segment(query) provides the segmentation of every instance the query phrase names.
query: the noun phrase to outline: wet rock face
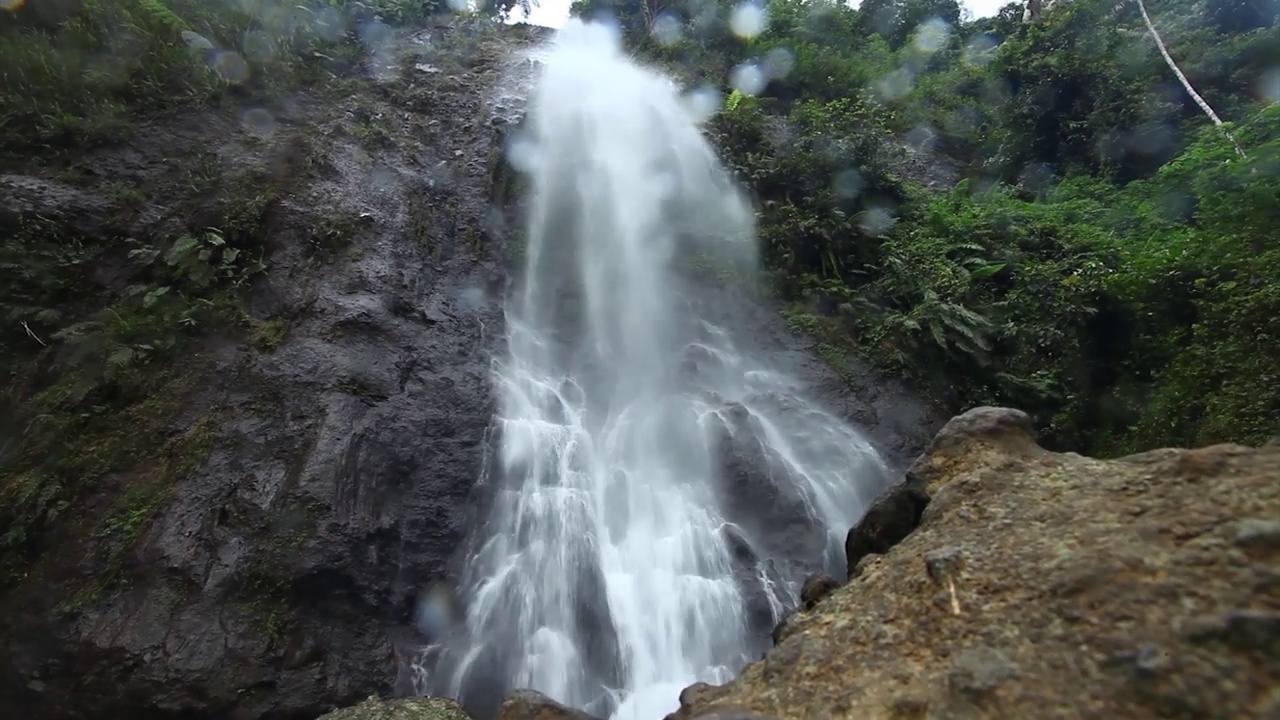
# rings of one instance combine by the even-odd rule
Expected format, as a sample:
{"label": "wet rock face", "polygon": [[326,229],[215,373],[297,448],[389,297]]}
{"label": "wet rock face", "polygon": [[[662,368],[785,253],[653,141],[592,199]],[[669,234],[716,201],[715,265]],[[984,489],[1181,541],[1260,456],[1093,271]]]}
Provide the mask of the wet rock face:
{"label": "wet rock face", "polygon": [[[246,141],[235,117],[203,112],[153,125],[123,146],[100,149],[79,162],[114,184],[165,188],[169,158],[212,151],[229,176],[269,167],[278,145],[303,136],[322,152],[314,172],[293,183],[268,212],[269,273],[256,285],[249,310],[256,320],[285,328],[277,348],[268,351],[237,340],[211,339],[203,349],[199,397],[174,425],[177,434],[202,414],[218,417],[214,446],[199,471],[180,480],[124,562],[120,585],[60,613],[53,606],[83,594],[103,573],[90,547],[54,548],[41,577],[8,593],[0,636],[0,699],[22,717],[314,718],[331,708],[394,690],[410,671],[417,641],[410,621],[416,594],[434,580],[445,579],[468,527],[491,414],[489,363],[500,344],[508,235],[494,207],[492,165],[502,141],[484,120],[487,91],[499,69],[478,61],[472,71],[440,87],[418,78],[341,97],[298,95],[269,108],[280,125],[273,139]],[[47,179],[4,176],[0,184],[15,190],[0,210],[13,216],[39,212],[85,234],[110,223],[92,186],[69,188]],[[178,227],[197,208],[169,206],[163,189],[152,195],[133,232]],[[388,143],[367,146],[354,131],[360,117],[391,117]],[[325,256],[316,252],[317,229],[343,227],[342,243]],[[434,113],[406,112],[427,103]]]}
{"label": "wet rock face", "polygon": [[949,422],[906,476],[929,499],[917,525],[883,551],[862,556],[852,580],[809,610],[789,617],[773,650],[726,686],[690,688],[673,720],[688,720],[718,713],[756,713],[785,720],[831,717],[1135,718],[1170,717],[1222,718],[1263,717],[1279,708],[1274,690],[1280,686],[1280,616],[1274,519],[1280,516],[1280,448],[1221,445],[1195,450],[1159,450],[1107,462],[1039,449],[1022,412],[981,407]]}

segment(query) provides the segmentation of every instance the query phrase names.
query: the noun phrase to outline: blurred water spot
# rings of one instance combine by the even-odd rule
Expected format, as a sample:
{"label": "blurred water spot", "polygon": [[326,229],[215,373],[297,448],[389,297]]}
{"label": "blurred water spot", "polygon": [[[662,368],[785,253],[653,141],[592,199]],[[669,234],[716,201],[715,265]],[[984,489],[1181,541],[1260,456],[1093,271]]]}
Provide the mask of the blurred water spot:
{"label": "blurred water spot", "polygon": [[1164,152],[1174,144],[1174,130],[1170,125],[1162,121],[1154,120],[1143,124],[1134,130],[1129,138],[1128,145],[1130,150],[1149,155],[1158,155]]}
{"label": "blurred water spot", "polygon": [[876,83],[876,89],[883,99],[891,101],[903,98],[911,91],[914,81],[913,73],[908,68],[901,68],[890,73]]}
{"label": "blurred water spot", "polygon": [[696,123],[706,122],[719,110],[722,100],[721,95],[714,87],[707,85],[695,89],[685,95],[684,99],[686,108]]}
{"label": "blurred water spot", "polygon": [[730,73],[730,83],[733,88],[744,95],[754,96],[759,94],[764,88],[767,82],[766,74],[759,64],[751,61],[737,66]]}
{"label": "blurred water spot", "polygon": [[1019,175],[1019,184],[1024,188],[1036,193],[1044,193],[1051,189],[1054,178],[1053,169],[1044,163],[1032,163],[1025,167]]}
{"label": "blurred water spot", "polygon": [[20,8],[25,4],[25,0],[0,0],[0,10],[15,11]]}
{"label": "blurred water spot", "polygon": [[472,12],[473,8],[469,0],[447,0],[447,5],[453,12],[463,14]]}
{"label": "blurred water spot", "polygon": [[309,26],[311,31],[320,39],[329,42],[334,42],[340,39],[346,29],[346,23],[342,14],[336,8],[326,7],[317,11],[311,19]]}
{"label": "blurred water spot", "polygon": [[356,34],[361,44],[368,50],[373,51],[378,49],[390,40],[391,30],[388,26],[377,20],[362,22],[357,28]]}
{"label": "blurred water spot", "polygon": [[997,43],[993,37],[987,34],[979,34],[972,38],[965,46],[962,53],[962,62],[967,65],[978,67],[983,67],[990,63],[994,57]]}
{"label": "blurred water spot", "polygon": [[88,61],[86,76],[94,85],[113,86],[122,86],[127,84],[130,69],[129,64],[130,57],[126,55],[107,54],[94,57]]}
{"label": "blurred water spot", "polygon": [[250,75],[250,67],[243,57],[233,51],[225,50],[217,53],[212,59],[211,66],[214,72],[225,81],[237,84],[247,81]]}
{"label": "blurred water spot", "polygon": [[966,137],[971,135],[977,130],[980,119],[978,111],[975,107],[966,105],[944,115],[943,120],[944,130],[953,136]]}
{"label": "blurred water spot", "polygon": [[668,47],[677,44],[682,38],[682,24],[680,19],[674,12],[664,11],[654,20],[651,35],[660,45]]}
{"label": "blurred water spot", "polygon": [[211,41],[198,33],[189,30],[185,30],[180,33],[183,40],[190,48],[199,51],[206,51],[213,50],[215,46]]}
{"label": "blurred water spot", "polygon": [[459,294],[459,299],[462,305],[470,311],[477,312],[483,309],[487,304],[488,300],[485,292],[483,288],[476,286],[469,286],[462,289]]}
{"label": "blurred water spot", "polygon": [[243,128],[250,133],[259,137],[267,137],[273,134],[278,127],[278,123],[270,112],[262,108],[253,108],[244,112],[241,117],[241,123]]}
{"label": "blurred water spot", "polygon": [[730,15],[730,28],[735,35],[745,39],[750,39],[759,35],[765,28],[767,24],[767,14],[763,6],[753,1],[748,1],[735,6]]}
{"label": "blurred water spot", "polygon": [[795,65],[795,57],[790,49],[782,47],[774,47],[767,52],[764,59],[764,65],[769,79],[781,80],[791,73]]}
{"label": "blurred water spot", "polygon": [[859,171],[855,169],[849,169],[837,173],[833,179],[833,193],[838,197],[844,199],[852,199],[857,197],[861,192],[866,182]]}
{"label": "blurred water spot", "polygon": [[1195,200],[1193,196],[1183,191],[1172,191],[1159,198],[1156,204],[1156,214],[1164,220],[1172,222],[1185,222],[1190,220],[1194,214],[1195,206]]}
{"label": "blurred water spot", "polygon": [[893,215],[888,209],[880,207],[872,207],[860,215],[859,226],[865,234],[875,237],[883,236],[892,228],[896,221]]}
{"label": "blurred water spot", "polygon": [[396,186],[399,178],[397,173],[394,169],[382,164],[376,166],[371,170],[369,180],[371,189],[379,193],[393,190]]}
{"label": "blurred water spot", "polygon": [[274,43],[270,35],[262,31],[249,30],[243,35],[241,47],[247,59],[255,62],[264,63],[272,59],[275,54]]}
{"label": "blurred water spot", "polygon": [[1275,102],[1280,101],[1280,67],[1276,67],[1264,72],[1259,81],[1258,88],[1261,98],[1268,102]]}
{"label": "blurred water spot", "polygon": [[951,33],[951,27],[946,21],[935,16],[921,24],[917,29],[912,39],[912,44],[917,51],[927,54],[933,54],[940,50],[946,45]]}
{"label": "blurred water spot", "polygon": [[920,125],[908,132],[905,138],[905,143],[909,148],[918,152],[927,152],[933,150],[937,137],[936,133],[930,126]]}
{"label": "blurred water spot", "polygon": [[526,173],[532,171],[536,164],[537,148],[536,143],[526,135],[522,133],[512,134],[507,144],[506,153],[509,164],[518,171]]}

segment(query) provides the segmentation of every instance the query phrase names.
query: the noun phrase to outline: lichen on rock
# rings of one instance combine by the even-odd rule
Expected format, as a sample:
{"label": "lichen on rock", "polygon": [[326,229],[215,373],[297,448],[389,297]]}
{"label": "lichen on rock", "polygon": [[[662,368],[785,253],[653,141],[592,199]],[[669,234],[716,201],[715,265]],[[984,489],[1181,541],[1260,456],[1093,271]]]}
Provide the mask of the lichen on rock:
{"label": "lichen on rock", "polygon": [[726,686],[690,688],[669,720],[691,720],[719,713],[754,713],[786,720],[825,718],[1041,718],[1260,717],[1278,707],[1274,688],[1280,687],[1280,549],[1275,528],[1280,516],[1280,448],[1220,445],[1194,450],[1166,449],[1108,461],[1040,449],[1024,413],[981,407],[950,420],[900,483],[880,499],[899,506],[851,532],[853,579],[809,610],[790,617],[777,647]]}

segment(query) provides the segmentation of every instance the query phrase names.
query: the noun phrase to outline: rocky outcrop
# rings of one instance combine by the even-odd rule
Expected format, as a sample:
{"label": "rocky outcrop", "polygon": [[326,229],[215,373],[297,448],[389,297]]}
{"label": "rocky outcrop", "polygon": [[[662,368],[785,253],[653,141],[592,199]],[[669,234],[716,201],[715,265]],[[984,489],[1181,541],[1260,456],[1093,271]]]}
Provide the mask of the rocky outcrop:
{"label": "rocky outcrop", "polygon": [[497,720],[600,720],[586,713],[564,706],[537,692],[529,690],[519,690],[508,696],[503,702],[498,712]]}
{"label": "rocky outcrop", "polygon": [[388,701],[371,697],[358,705],[333,711],[322,716],[319,720],[472,720],[455,701],[438,698],[410,698]]}
{"label": "rocky outcrop", "polygon": [[881,499],[907,496],[900,509],[863,522],[851,532],[850,545],[863,553],[855,578],[810,609],[791,617],[779,645],[726,686],[689,688],[670,720],[755,715],[787,720],[846,717],[883,718],[1274,717],[1280,710],[1280,472],[1280,448],[1221,445],[1195,450],[1165,449],[1109,461],[1049,452],[1038,447],[1024,413],[980,407],[950,421],[898,485]]}

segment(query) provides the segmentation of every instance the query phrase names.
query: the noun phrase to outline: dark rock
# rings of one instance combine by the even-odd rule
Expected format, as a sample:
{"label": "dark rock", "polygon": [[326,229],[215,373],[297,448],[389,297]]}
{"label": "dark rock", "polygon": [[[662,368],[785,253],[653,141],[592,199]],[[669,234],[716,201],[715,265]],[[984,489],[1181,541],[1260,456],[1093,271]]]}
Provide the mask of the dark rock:
{"label": "dark rock", "polygon": [[860,560],[870,553],[883,554],[903,540],[919,525],[930,502],[929,487],[939,477],[954,470],[949,464],[951,458],[962,456],[975,444],[991,448],[1009,457],[1043,452],[1036,444],[1033,424],[1028,414],[1015,409],[995,407],[979,407],[952,418],[936,434],[923,455],[912,464],[903,479],[880,495],[872,504],[869,510],[847,535],[845,546],[847,571],[852,576]]}
{"label": "dark rock", "polygon": [[564,706],[537,692],[530,690],[521,690],[510,695],[503,701],[497,716],[497,720],[599,720],[584,712]]}
{"label": "dark rock", "polygon": [[802,587],[800,596],[801,608],[804,612],[810,610],[814,607],[823,599],[840,587],[839,581],[824,573],[818,573],[808,577]]}
{"label": "dark rock", "polygon": [[868,567],[877,560],[883,557],[881,554],[872,553],[864,556],[860,559],[850,572],[850,580],[862,576]]}
{"label": "dark rock", "polygon": [[929,501],[929,497],[921,487],[908,475],[907,479],[890,488],[875,501],[867,512],[851,530],[846,537],[845,548],[848,575],[856,577],[858,565],[864,557],[872,554],[883,555],[904,539],[918,526]]}
{"label": "dark rock", "polygon": [[963,567],[963,553],[958,547],[945,547],[925,553],[924,557],[927,573],[933,582],[942,583],[953,577]]}

